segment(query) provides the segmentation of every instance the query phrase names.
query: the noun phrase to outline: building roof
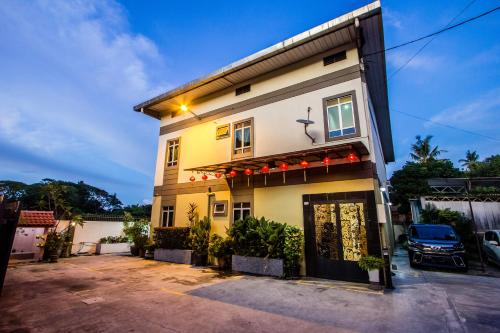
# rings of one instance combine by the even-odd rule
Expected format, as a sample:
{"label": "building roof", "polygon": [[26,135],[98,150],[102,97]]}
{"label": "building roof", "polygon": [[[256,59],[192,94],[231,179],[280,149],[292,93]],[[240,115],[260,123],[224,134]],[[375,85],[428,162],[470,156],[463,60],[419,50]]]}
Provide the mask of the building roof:
{"label": "building roof", "polygon": [[283,41],[204,76],[134,106],[135,111],[144,113],[158,119],[167,112],[177,111],[180,105],[186,102],[193,105],[197,99],[222,90],[244,84],[249,80],[343,45],[356,44],[361,57],[366,56],[365,74],[368,87],[374,108],[386,162],[394,161],[394,155],[388,106],[387,83],[385,65],[385,55],[377,51],[384,50],[384,44],[380,2],[376,1]]}
{"label": "building roof", "polygon": [[19,220],[18,227],[55,227],[56,223],[53,212],[51,211],[34,211],[22,210],[20,214]]}

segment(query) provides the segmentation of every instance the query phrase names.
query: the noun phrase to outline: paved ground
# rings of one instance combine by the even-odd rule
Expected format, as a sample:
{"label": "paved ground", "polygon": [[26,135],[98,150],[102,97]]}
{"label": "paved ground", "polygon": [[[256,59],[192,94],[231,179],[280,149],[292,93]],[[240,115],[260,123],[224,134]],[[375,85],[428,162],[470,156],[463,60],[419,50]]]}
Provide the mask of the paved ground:
{"label": "paved ground", "polygon": [[123,256],[96,256],[65,259],[56,264],[17,265],[9,269],[3,296],[0,300],[0,332],[209,332],[433,332],[500,332],[500,279],[457,274],[409,270],[404,257],[396,257],[398,268],[394,281],[398,289],[384,294],[370,291],[360,285],[316,280],[287,281],[262,277],[221,275],[214,271]]}

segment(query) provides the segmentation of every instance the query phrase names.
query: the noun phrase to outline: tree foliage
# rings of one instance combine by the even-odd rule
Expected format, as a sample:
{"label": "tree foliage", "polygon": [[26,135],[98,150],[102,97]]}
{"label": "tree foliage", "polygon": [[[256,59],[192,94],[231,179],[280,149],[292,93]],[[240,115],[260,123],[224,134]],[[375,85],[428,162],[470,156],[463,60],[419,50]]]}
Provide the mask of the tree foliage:
{"label": "tree foliage", "polygon": [[465,159],[460,159],[459,162],[461,165],[469,171],[476,169],[479,158],[479,156],[476,151],[473,151],[467,150],[466,154]]}
{"label": "tree foliage", "polygon": [[416,198],[429,193],[430,189],[426,181],[431,178],[437,178],[460,177],[462,174],[459,169],[455,168],[450,160],[444,160],[428,159],[425,163],[407,162],[401,169],[394,172],[391,181],[392,188],[391,193],[391,199],[394,204],[399,205],[398,210],[401,213],[405,214],[410,212],[409,199]]}
{"label": "tree foliage", "polygon": [[475,164],[475,167],[469,170],[469,177],[500,177],[500,155],[496,154],[498,155],[493,155],[487,158],[483,161],[480,161]]}
{"label": "tree foliage", "polygon": [[428,135],[424,138],[417,134],[416,139],[416,143],[412,144],[410,156],[412,159],[420,163],[425,163],[429,161],[435,160],[442,152],[445,152],[445,150],[440,150],[438,146],[433,147],[430,142],[433,136]]}

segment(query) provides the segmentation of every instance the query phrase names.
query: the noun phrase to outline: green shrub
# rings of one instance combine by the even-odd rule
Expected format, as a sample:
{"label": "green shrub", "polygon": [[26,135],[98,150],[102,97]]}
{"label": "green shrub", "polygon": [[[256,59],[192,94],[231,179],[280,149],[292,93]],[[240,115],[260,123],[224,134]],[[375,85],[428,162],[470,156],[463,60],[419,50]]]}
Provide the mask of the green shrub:
{"label": "green shrub", "polygon": [[300,228],[293,226],[285,225],[284,240],[284,247],[283,251],[285,276],[298,276],[300,269],[300,264],[303,252],[304,240],[304,236],[302,231]]}
{"label": "green shrub", "polygon": [[212,256],[217,257],[215,258],[220,258],[229,256],[233,254],[232,243],[231,239],[229,238],[224,238],[216,234],[214,234],[210,236],[210,240],[208,249],[208,253]]}
{"label": "green shrub", "polygon": [[156,248],[171,249],[191,249],[191,245],[189,239],[190,231],[190,227],[162,227],[158,228],[155,228],[153,237]]}
{"label": "green shrub", "polygon": [[208,250],[210,234],[210,221],[208,217],[205,217],[199,221],[195,221],[190,230],[190,235],[191,247],[194,253],[198,255],[208,255]]}
{"label": "green shrub", "polygon": [[376,269],[380,269],[384,267],[385,263],[383,259],[379,257],[371,256],[362,256],[358,262],[358,266],[363,270],[367,271]]}
{"label": "green shrub", "polygon": [[99,243],[104,244],[109,244],[122,243],[126,243],[128,242],[128,238],[125,236],[106,236],[108,237],[104,237],[99,240]]}
{"label": "green shrub", "polygon": [[139,220],[135,220],[131,214],[125,211],[123,226],[124,224],[123,232],[132,243],[138,248],[143,249],[146,244],[149,237],[149,228],[150,222],[144,219]]}
{"label": "green shrub", "polygon": [[284,236],[285,225],[267,220],[263,217],[260,220],[253,217],[248,217],[243,220],[236,221],[227,231],[228,235],[232,240],[235,254],[243,256],[248,256],[274,258],[283,258]]}

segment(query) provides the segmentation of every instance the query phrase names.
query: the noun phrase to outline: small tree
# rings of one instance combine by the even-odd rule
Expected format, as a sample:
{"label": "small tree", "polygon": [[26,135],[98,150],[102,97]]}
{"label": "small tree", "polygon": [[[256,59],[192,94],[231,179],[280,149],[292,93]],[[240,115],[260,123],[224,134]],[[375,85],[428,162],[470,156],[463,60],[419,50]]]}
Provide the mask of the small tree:
{"label": "small tree", "polygon": [[136,220],[134,218],[129,212],[125,212],[123,226],[124,224],[123,233],[128,237],[129,241],[133,243],[138,249],[144,249],[148,241],[149,237],[149,230],[150,222],[144,219]]}

